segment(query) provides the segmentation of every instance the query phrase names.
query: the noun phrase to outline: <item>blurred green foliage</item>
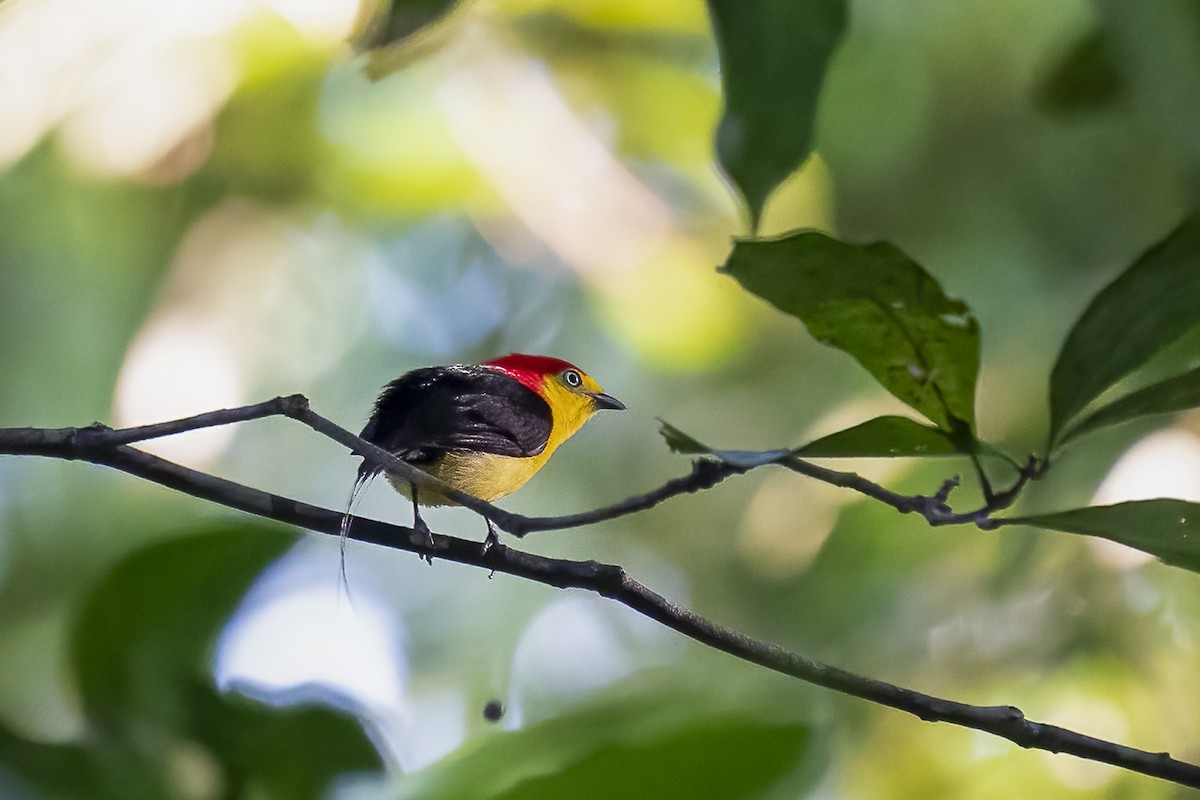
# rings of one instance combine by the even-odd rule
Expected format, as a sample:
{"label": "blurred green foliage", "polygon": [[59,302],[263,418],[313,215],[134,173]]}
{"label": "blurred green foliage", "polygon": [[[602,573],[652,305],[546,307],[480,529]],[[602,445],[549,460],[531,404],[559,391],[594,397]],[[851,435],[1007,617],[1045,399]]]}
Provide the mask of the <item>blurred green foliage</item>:
{"label": "blurred green foliage", "polygon": [[328,691],[316,696],[322,706],[276,709],[215,691],[209,666],[217,638],[245,591],[262,570],[295,541],[291,532],[231,524],[225,528],[151,545],[120,561],[92,592],[72,632],[72,666],[79,683],[85,732],[82,745],[35,744],[5,730],[0,737],[0,760],[18,789],[70,798],[167,798],[201,796],[318,798],[333,778],[348,772],[379,770],[381,757],[359,723],[328,707],[337,701]]}
{"label": "blurred green foliage", "polygon": [[[0,92],[0,337],[0,426],[133,424],[301,391],[326,415],[354,428],[382,383],[419,364],[480,360],[509,350],[550,352],[580,364],[632,407],[621,419],[595,421],[507,506],[539,515],[581,510],[649,489],[686,468],[652,433],[661,417],[738,459],[813,442],[811,456],[941,455],[850,463],[898,492],[925,493],[974,468],[964,451],[1044,454],[1051,428],[1071,441],[1014,513],[1029,523],[1088,536],[1009,526],[995,532],[940,528],[769,468],[632,518],[529,543],[549,555],[616,561],[663,594],[726,624],[854,671],[967,702],[1017,704],[1034,718],[1196,761],[1198,576],[1108,545],[1109,538],[1195,569],[1192,500],[1200,499],[1200,420],[1195,411],[1194,259],[1190,247],[1153,250],[1196,205],[1200,21],[1190,3],[882,2],[830,3],[736,4],[672,2],[515,0],[417,5],[434,25],[390,24],[387,51],[351,57],[339,43],[356,32],[293,4],[254,4],[220,19],[178,3],[172,25],[118,2],[80,5],[68,31],[48,0],[31,0],[0,11],[0,71],[18,63],[26,106]],[[685,797],[1173,797],[1167,784],[910,719],[790,682],[664,633],[601,601],[356,546],[347,554],[352,600],[336,612],[337,548],[84,465],[9,459],[0,462],[0,795],[19,797],[534,797],[686,792]],[[862,243],[885,241],[935,310],[969,308],[978,334],[921,382],[951,392],[948,414],[866,371],[714,270],[745,225],[713,155],[723,109],[743,115],[756,133],[719,159],[765,234],[814,227],[836,232],[819,263],[833,279]],[[354,460],[297,426],[271,420],[231,432],[182,436],[170,458],[266,489],[338,508],[353,481]],[[322,674],[314,666],[337,648],[306,643],[305,634],[372,619],[400,645]],[[253,672],[217,680],[234,629],[279,649]],[[273,629],[258,612],[320,589],[323,594],[293,628]],[[450,509],[429,515],[437,530],[481,537],[478,519]],[[363,512],[406,521],[405,504],[380,492],[365,498]],[[1103,289],[1132,265],[1160,295]],[[1100,497],[1142,501],[1141,490],[1182,499],[1090,510]],[[975,423],[972,443],[947,435],[951,417]],[[479,712],[494,697],[510,709],[497,725]],[[969,478],[952,499],[967,508],[981,493]],[[1119,461],[1151,487],[1117,482]],[[797,292],[785,263],[771,286]],[[809,322],[805,294],[783,305]],[[903,399],[943,428],[912,421]]]}
{"label": "blurred green foliage", "polygon": [[1081,37],[1064,55],[1061,62],[1044,80],[1037,96],[1040,106],[1049,112],[1063,114],[1084,112],[1094,109],[1102,109],[1115,101],[1120,90],[1120,78],[1114,60],[1111,43],[1102,32],[1092,32]]}

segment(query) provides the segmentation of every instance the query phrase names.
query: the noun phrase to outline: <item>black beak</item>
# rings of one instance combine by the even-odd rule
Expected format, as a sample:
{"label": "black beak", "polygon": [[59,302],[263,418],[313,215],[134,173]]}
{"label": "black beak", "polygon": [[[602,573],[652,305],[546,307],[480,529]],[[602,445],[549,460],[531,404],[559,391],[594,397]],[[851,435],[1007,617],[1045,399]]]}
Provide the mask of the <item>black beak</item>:
{"label": "black beak", "polygon": [[591,395],[596,410],[602,410],[606,409],[613,410],[626,410],[625,404],[610,395],[603,393],[596,393]]}

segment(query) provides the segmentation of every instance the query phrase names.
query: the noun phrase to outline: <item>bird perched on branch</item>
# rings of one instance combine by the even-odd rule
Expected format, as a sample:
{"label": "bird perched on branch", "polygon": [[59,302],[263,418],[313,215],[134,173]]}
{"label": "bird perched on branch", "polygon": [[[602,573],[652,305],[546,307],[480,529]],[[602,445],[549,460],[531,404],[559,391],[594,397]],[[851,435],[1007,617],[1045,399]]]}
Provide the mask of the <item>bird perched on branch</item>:
{"label": "bird perched on branch", "polygon": [[[511,354],[482,364],[431,367],[414,370],[389,383],[382,391],[360,436],[456,489],[491,503],[519,489],[544,466],[556,449],[579,430],[600,409],[624,410],[625,405],[605,392],[590,376],[570,363],[546,356]],[[388,475],[393,487],[413,501],[415,529],[429,533],[420,517],[418,505],[450,505],[455,503],[433,489],[422,489],[401,476]],[[364,485],[382,469],[364,460],[358,471],[350,503]],[[486,547],[497,541],[494,529],[489,519]]]}

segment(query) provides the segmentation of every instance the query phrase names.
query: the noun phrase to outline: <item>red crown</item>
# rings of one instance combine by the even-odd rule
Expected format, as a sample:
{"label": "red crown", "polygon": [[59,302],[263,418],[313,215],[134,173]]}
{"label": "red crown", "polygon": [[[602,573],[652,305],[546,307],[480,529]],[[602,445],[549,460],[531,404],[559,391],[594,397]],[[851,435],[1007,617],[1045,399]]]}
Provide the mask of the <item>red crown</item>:
{"label": "red crown", "polygon": [[487,362],[483,365],[494,368],[511,376],[532,390],[539,391],[546,377],[575,367],[569,363],[560,359],[544,356],[520,354],[510,354]]}

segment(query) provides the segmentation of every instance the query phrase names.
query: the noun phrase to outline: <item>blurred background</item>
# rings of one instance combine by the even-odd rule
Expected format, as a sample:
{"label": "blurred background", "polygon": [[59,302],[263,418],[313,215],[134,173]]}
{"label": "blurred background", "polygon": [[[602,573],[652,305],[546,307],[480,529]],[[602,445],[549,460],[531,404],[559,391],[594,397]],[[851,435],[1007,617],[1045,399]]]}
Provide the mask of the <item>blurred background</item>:
{"label": "blurred background", "polygon": [[[320,413],[357,431],[381,385],[418,365],[481,361],[510,351],[552,354],[579,364],[631,410],[592,421],[506,509],[542,516],[584,510],[648,490],[689,469],[657,436],[659,417],[719,448],[788,447],[901,407],[855,364],[715,271],[746,222],[715,166],[711,139],[720,111],[720,73],[703,3],[693,0],[477,0],[463,3],[408,38],[365,56],[348,45],[378,9],[354,0],[3,0],[0,12],[0,426],[135,425],[302,392]],[[794,682],[700,647],[599,598],[352,543],[347,552],[348,595],[338,589],[338,546],[89,465],[6,457],[0,476],[0,796],[163,796],[514,797],[1177,797],[1171,785],[902,715]],[[821,96],[815,153],[769,202],[764,233],[816,226],[850,241],[892,240],[971,306],[983,328],[980,434],[1018,457],[1039,451],[1046,434],[1046,382],[1058,345],[1092,295],[1195,205],[1200,148],[1200,12],[1192,2],[856,0]],[[618,563],[650,587],[714,620],[859,673],[970,703],[1017,705],[1033,718],[1193,761],[1200,759],[1200,600],[1195,577],[1109,543],[1031,530],[937,529],[793,474],[763,470],[633,517],[525,541],[537,553]],[[1200,500],[1200,415],[1123,427],[1076,444],[1023,502],[1030,511],[1161,495]],[[357,460],[296,423],[268,420],[154,441],[146,449],[200,470],[333,509],[345,506]],[[840,463],[904,492],[928,492],[969,465],[945,461]],[[380,483],[363,500],[361,513],[409,524],[408,504]],[[429,513],[434,530],[482,540],[483,521],[460,509]],[[1195,336],[1165,355],[1163,370],[1195,358]],[[90,764],[78,786],[57,767],[68,754]],[[414,2],[414,28],[444,9]],[[489,700],[506,707],[499,723],[483,719]]]}

